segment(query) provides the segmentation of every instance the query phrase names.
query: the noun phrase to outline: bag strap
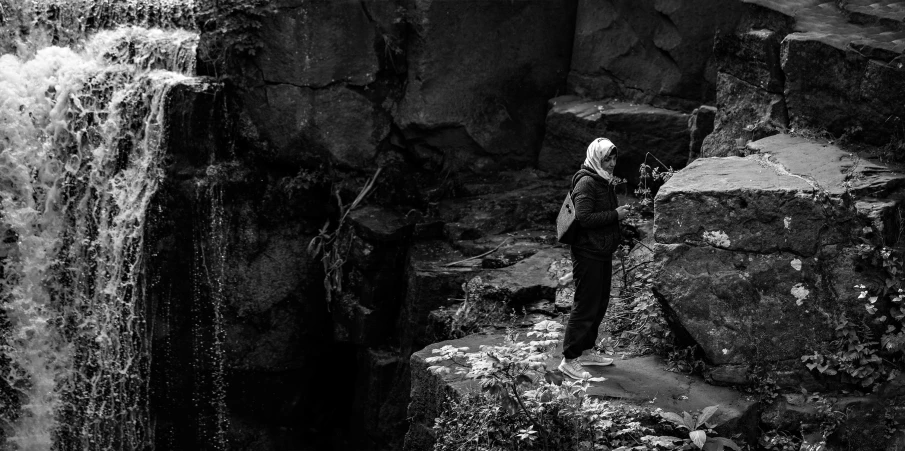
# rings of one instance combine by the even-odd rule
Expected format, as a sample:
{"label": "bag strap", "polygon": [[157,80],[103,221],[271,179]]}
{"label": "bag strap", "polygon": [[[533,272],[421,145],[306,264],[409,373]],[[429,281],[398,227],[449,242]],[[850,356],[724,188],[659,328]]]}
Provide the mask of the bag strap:
{"label": "bag strap", "polygon": [[570,189],[569,192],[570,196],[571,196],[574,190],[575,186],[582,178],[590,176],[587,174],[582,174],[577,177],[577,178],[573,176]]}

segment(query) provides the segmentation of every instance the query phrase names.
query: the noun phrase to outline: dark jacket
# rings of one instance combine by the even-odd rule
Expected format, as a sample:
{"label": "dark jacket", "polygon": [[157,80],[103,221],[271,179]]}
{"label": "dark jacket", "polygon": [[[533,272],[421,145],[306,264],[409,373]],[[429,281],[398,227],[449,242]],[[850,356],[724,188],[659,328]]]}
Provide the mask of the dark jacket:
{"label": "dark jacket", "polygon": [[572,177],[572,192],[576,213],[576,218],[580,226],[577,232],[572,249],[578,253],[602,259],[609,259],[618,246],[620,239],[618,213],[614,210],[619,206],[614,187],[590,168],[584,166]]}

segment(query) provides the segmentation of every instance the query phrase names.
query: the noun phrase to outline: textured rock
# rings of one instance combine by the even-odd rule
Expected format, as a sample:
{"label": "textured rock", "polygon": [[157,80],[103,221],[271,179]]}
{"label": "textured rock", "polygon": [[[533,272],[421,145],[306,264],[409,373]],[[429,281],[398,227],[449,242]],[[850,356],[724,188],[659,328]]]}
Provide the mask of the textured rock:
{"label": "textured rock", "polygon": [[688,125],[690,136],[689,154],[688,163],[689,163],[700,157],[704,139],[713,132],[717,108],[709,106],[703,106],[694,110],[690,115]]}
{"label": "textured rock", "polygon": [[905,185],[905,174],[896,172],[885,166],[863,159],[857,155],[843,150],[835,145],[810,141],[804,138],[781,134],[747,144],[747,151],[770,156],[770,160],[778,164],[791,173],[805,178],[820,190],[832,196],[839,196],[846,192],[858,197],[868,196],[881,197],[889,195]]}
{"label": "textured rock", "polygon": [[374,50],[376,36],[375,27],[371,25],[364,9],[358,2],[319,0],[280,0],[275,2],[276,12],[264,17],[260,30],[263,47],[253,60],[263,82],[274,84],[288,84],[302,87],[317,88],[338,82],[347,82],[354,85],[367,85],[375,80],[378,69],[378,59]]}
{"label": "textured rock", "polygon": [[482,281],[484,286],[492,287],[501,290],[512,305],[521,305],[541,299],[555,300],[559,277],[564,276],[570,264],[569,251],[562,248],[542,249],[530,257],[506,268],[491,270],[486,270],[478,274]]}
{"label": "textured rock", "polygon": [[426,346],[424,328],[427,322],[427,318],[431,311],[439,307],[453,305],[456,301],[452,298],[461,293],[461,286],[481,270],[479,261],[474,260],[455,266],[445,266],[446,264],[465,259],[464,255],[454,249],[443,241],[428,241],[414,244],[409,251],[407,265],[406,299],[397,326],[401,332],[400,339],[403,346],[410,346],[412,350]]}
{"label": "textured rock", "polygon": [[844,312],[852,319],[867,316],[853,283],[860,277],[852,262],[854,253],[829,247],[816,256],[807,258],[784,252],[761,254],[735,252],[709,247],[657,244],[655,248],[657,263],[662,267],[655,283],[656,292],[672,316],[698,343],[709,361],[717,365],[763,363],[794,360],[835,337],[827,319]]}
{"label": "textured rock", "polygon": [[782,95],[768,92],[728,74],[720,72],[718,76],[717,112],[714,131],[703,140],[702,155],[706,157],[736,155],[741,153],[747,142],[775,134],[788,125],[788,119],[785,101]]}
{"label": "textured rock", "polygon": [[742,11],[742,2],[724,2],[713,0],[686,2],[670,0],[581,0],[579,5],[569,86],[571,91],[590,98],[618,97],[688,111],[714,98],[714,76],[710,62],[714,34],[731,30]]}
{"label": "textured rock", "polygon": [[654,289],[673,326],[689,335],[716,367],[710,371],[714,381],[730,384],[750,384],[750,370],[755,367],[767,370],[778,385],[822,388],[802,366],[799,358],[835,339],[831,321],[843,314],[857,322],[866,315],[854,286],[874,276],[857,261],[853,240],[876,232],[893,245],[896,239],[888,233],[902,207],[901,194],[905,176],[832,145],[781,134],[747,144],[748,157],[705,158],[697,160],[667,181],[655,199],[655,256],[659,267]]}
{"label": "textured rock", "polygon": [[736,155],[746,142],[774,134],[788,127],[827,131],[836,136],[845,136],[850,140],[882,145],[895,138],[905,114],[905,56],[905,32],[899,20],[902,13],[901,5],[861,1],[843,2],[745,0],[746,10],[733,34],[718,36],[714,50],[715,63],[720,74],[717,89],[718,114],[716,132],[706,139],[703,155],[708,156]]}
{"label": "textured rock", "polygon": [[456,142],[473,141],[479,148],[505,163],[526,166],[534,164],[543,128],[544,102],[563,90],[570,60],[573,37],[576,0],[552,2],[544,0],[530,0],[515,2],[486,2],[416,1],[409,13],[414,35],[408,49],[408,76],[407,89],[395,115],[396,121],[404,130],[442,133],[451,129],[457,130]]}
{"label": "textured rock", "polygon": [[775,31],[767,29],[752,29],[729,35],[722,35],[717,38],[714,48],[714,53],[719,71],[727,74],[767,92],[778,94],[783,92],[785,76],[780,63],[780,46],[783,36]]}
{"label": "textured rock", "polygon": [[281,163],[295,164],[309,152],[320,150],[328,154],[335,162],[347,167],[365,169],[372,168],[378,145],[389,133],[390,117],[364,96],[348,88],[338,85],[320,89],[315,89],[287,84],[276,84],[253,88],[244,98],[248,113],[262,138],[270,143],[273,159]]}
{"label": "textured rock", "polygon": [[805,179],[789,174],[762,157],[700,158],[671,178],[660,190],[655,199],[654,237],[658,243],[677,243],[690,242],[706,244],[725,249],[754,252],[790,251],[800,255],[813,255],[823,245],[841,241],[844,235],[839,228],[846,230],[851,219],[830,200],[815,200],[816,190]]}
{"label": "textured rock", "polygon": [[905,30],[905,6],[900,2],[877,2],[862,0],[857,0],[844,3],[843,8],[848,14],[849,20],[854,23],[863,24],[874,24],[883,26],[888,29],[895,31]]}
{"label": "textured rock", "polygon": [[[711,405],[720,405],[713,422],[720,423],[719,432],[725,436],[741,433],[749,436],[756,431],[759,407],[756,401],[741,393],[725,388],[708,385],[701,379],[667,371],[665,364],[657,357],[651,356],[617,360],[614,366],[599,369],[595,367],[587,368],[596,376],[605,376],[607,381],[591,383],[588,394],[617,402],[632,403],[679,413],[683,411],[694,412]],[[436,375],[427,371],[428,364],[423,360],[434,355],[431,350],[447,345],[459,347],[468,347],[470,352],[478,351],[481,345],[496,345],[503,341],[503,335],[471,335],[461,339],[435,343],[413,354],[411,358],[412,378],[411,402],[408,415],[412,420],[405,442],[405,450],[431,449],[435,440],[431,427],[447,397],[461,397],[470,389],[476,388],[476,384],[455,373]],[[548,368],[554,368],[559,360],[558,354],[547,362]]]}
{"label": "textured rock", "polygon": [[889,199],[885,200],[871,199],[860,200],[855,203],[855,207],[858,215],[866,220],[878,236],[881,237],[885,245],[892,246],[901,238],[899,234],[902,226],[900,218],[905,218],[905,202],[900,194],[896,199]]}
{"label": "textured rock", "polygon": [[[547,127],[543,145],[538,160],[538,169],[563,176],[573,174],[585,159],[587,145],[597,137],[606,137],[612,140],[620,150],[614,174],[636,185],[639,180],[638,169],[648,151],[668,166],[678,169],[684,166],[688,159],[690,135],[688,129],[689,114],[643,105],[606,101],[587,101],[573,96],[551,99],[552,107],[547,117]],[[648,158],[648,164],[655,166],[655,160]]]}
{"label": "textured rock", "polygon": [[[825,129],[837,135],[861,128],[860,133],[867,142],[882,144],[891,137],[894,129],[905,117],[905,69],[866,57],[855,52],[834,46],[835,42],[828,37],[815,32],[807,33],[794,33],[783,40],[782,64],[786,77],[786,98],[792,123]],[[905,46],[900,44],[893,53],[901,54]]]}

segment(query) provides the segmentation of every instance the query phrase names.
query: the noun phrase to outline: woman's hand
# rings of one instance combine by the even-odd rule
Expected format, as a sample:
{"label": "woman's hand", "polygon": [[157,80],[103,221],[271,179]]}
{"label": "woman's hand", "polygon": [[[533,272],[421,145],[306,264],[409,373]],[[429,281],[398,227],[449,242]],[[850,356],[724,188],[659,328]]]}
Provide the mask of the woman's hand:
{"label": "woman's hand", "polygon": [[618,215],[618,219],[621,220],[629,213],[631,208],[627,205],[623,205],[623,206],[618,207],[617,206],[616,211]]}

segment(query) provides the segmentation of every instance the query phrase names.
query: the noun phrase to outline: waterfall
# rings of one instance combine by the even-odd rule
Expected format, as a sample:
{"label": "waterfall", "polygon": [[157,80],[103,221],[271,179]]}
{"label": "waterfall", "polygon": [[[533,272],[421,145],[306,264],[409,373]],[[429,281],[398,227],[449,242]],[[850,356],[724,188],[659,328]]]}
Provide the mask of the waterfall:
{"label": "waterfall", "polygon": [[0,424],[14,449],[29,450],[66,449],[145,449],[153,446],[153,430],[148,411],[149,341],[145,315],[144,234],[149,205],[163,178],[162,160],[167,138],[164,116],[169,91],[192,76],[197,35],[192,32],[124,27],[91,35],[82,45],[71,48],[47,46],[39,50],[0,57],[0,285],[0,300],[7,323],[0,322],[0,376],[13,392],[18,405],[1,409]]}

